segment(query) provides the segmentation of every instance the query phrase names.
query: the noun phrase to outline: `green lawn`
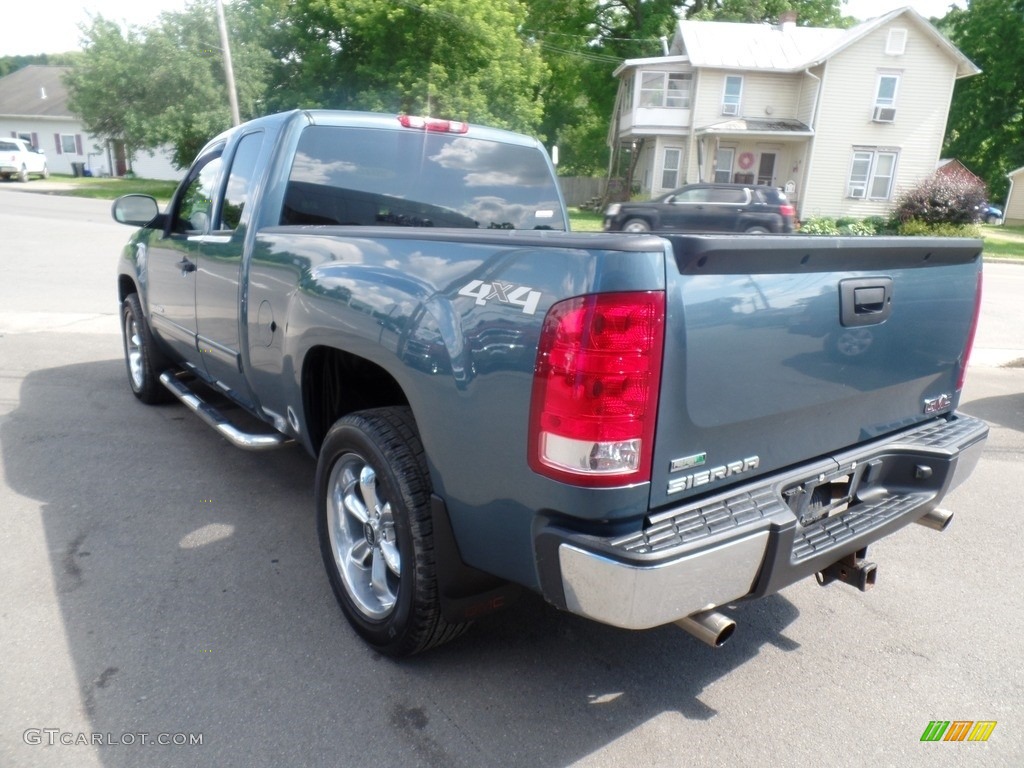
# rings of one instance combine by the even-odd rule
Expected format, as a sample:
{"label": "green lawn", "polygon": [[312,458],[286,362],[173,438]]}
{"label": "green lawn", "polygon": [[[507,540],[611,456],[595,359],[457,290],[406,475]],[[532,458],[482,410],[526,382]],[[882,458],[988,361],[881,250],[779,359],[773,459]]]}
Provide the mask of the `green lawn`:
{"label": "green lawn", "polygon": [[985,245],[984,254],[1000,258],[1006,258],[1024,261],[1024,226],[1011,227],[1005,226],[990,226],[986,225],[981,227]]}
{"label": "green lawn", "polygon": [[164,202],[169,201],[177,185],[177,181],[163,181],[147,179],[106,178],[92,177],[78,178],[60,175],[52,175],[50,180],[63,183],[73,184],[74,188],[62,193],[71,196],[99,199],[114,199],[122,195],[131,193],[148,194]]}
{"label": "green lawn", "polygon": [[589,211],[581,211],[577,208],[569,208],[570,225],[573,231],[602,231],[603,214]]}

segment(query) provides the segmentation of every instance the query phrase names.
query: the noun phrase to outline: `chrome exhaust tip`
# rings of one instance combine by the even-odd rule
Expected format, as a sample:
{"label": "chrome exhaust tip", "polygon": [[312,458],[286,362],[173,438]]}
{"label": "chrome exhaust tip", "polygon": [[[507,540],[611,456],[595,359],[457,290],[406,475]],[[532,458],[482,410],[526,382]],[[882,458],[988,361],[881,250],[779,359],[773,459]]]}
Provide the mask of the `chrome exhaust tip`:
{"label": "chrome exhaust tip", "polygon": [[673,622],[679,627],[711,647],[718,648],[725,644],[736,630],[736,624],[732,619],[714,610],[710,609],[677,620]]}
{"label": "chrome exhaust tip", "polygon": [[941,532],[945,530],[951,522],[953,517],[953,512],[946,510],[937,508],[928,512],[923,516],[917,519],[916,522],[931,529]]}

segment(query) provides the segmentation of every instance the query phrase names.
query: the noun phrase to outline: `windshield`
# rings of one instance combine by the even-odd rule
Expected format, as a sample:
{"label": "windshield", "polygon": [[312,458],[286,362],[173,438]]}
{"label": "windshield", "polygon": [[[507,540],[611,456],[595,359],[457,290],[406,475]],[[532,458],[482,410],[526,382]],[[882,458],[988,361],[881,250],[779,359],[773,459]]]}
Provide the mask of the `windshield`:
{"label": "windshield", "polygon": [[303,131],[292,167],[281,218],[281,224],[310,224],[525,229],[564,229],[563,215],[555,186],[543,154],[538,149],[446,133],[310,125]]}

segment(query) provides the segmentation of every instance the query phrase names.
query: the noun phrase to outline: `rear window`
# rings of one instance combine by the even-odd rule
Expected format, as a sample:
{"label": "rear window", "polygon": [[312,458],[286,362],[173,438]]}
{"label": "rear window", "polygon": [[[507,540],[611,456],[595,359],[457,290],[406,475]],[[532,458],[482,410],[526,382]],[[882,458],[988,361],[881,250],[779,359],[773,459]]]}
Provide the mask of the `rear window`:
{"label": "rear window", "polygon": [[16,144],[12,142],[8,141],[0,141],[0,150],[5,152],[10,151],[20,151],[20,147]]}
{"label": "rear window", "polygon": [[308,224],[519,229],[564,229],[563,216],[556,189],[544,157],[537,149],[474,138],[470,136],[419,131],[325,126],[309,126],[303,130],[289,178],[281,219],[281,224]]}

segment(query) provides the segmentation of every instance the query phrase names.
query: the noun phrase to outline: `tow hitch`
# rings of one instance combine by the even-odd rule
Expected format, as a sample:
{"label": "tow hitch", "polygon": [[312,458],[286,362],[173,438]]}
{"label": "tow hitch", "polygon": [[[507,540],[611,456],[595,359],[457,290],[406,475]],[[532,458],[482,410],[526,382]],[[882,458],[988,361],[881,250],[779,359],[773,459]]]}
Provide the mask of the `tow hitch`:
{"label": "tow hitch", "polygon": [[837,580],[855,587],[862,591],[866,591],[874,586],[877,574],[877,564],[863,559],[867,553],[866,548],[848,555],[834,563],[816,574],[816,579],[820,585],[825,586]]}

